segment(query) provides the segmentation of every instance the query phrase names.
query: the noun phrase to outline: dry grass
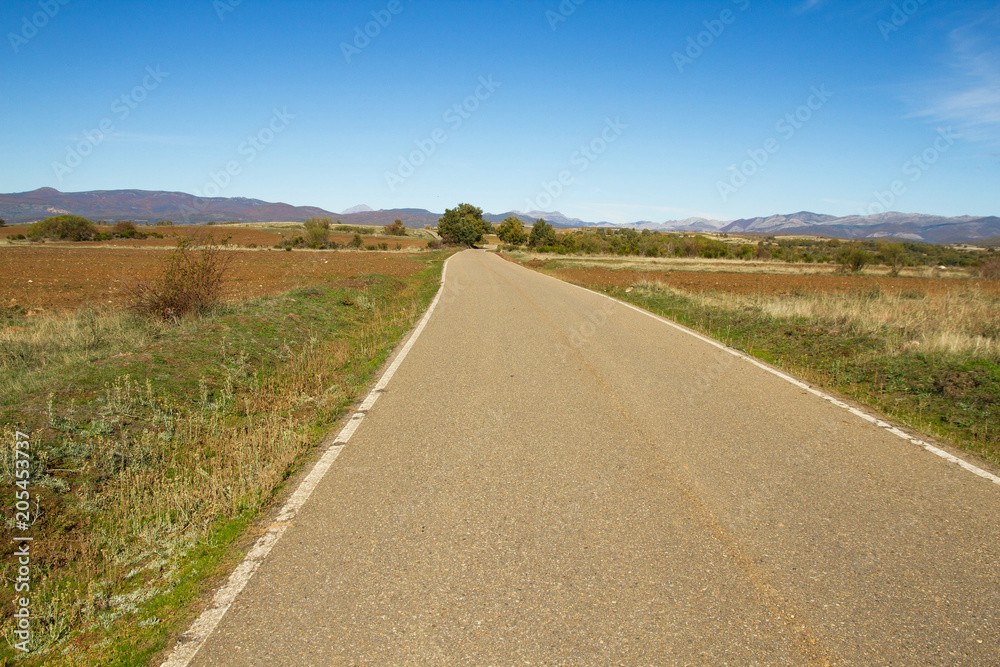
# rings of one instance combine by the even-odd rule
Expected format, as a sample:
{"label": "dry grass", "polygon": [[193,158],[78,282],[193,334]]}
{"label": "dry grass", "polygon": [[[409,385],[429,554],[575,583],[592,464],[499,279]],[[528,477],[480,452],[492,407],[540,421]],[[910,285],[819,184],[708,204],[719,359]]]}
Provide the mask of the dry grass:
{"label": "dry grass", "polygon": [[[604,256],[570,257],[548,253],[536,253],[515,251],[506,253],[519,262],[540,262],[559,268],[599,268],[613,270],[715,272],[720,273],[798,275],[835,275],[843,273],[842,266],[832,263],[816,263],[786,262],[775,260],[760,261],[732,259],[709,259],[697,257],[673,257],[665,258]],[[940,269],[928,266],[915,267],[905,267],[900,270],[899,276],[922,278],[966,278],[973,274],[969,270],[957,268]],[[873,265],[865,268],[864,274],[874,276],[890,276],[891,267]]]}
{"label": "dry grass", "polygon": [[73,366],[113,356],[127,350],[148,345],[165,330],[166,324],[136,316],[124,311],[107,308],[86,308],[61,317],[53,316],[32,317],[18,320],[18,325],[0,329],[0,393],[11,403],[23,394],[45,390],[50,385],[50,375],[67,366]]}
{"label": "dry grass", "polygon": [[924,353],[969,354],[976,356],[1000,355],[1000,299],[975,289],[934,294],[888,292],[875,288],[844,294],[746,295],[717,292],[695,293],[673,289],[657,281],[644,281],[637,284],[639,288],[675,292],[705,306],[733,311],[749,309],[774,318],[819,321],[840,328],[849,328],[856,333],[884,338],[893,353],[916,347]]}

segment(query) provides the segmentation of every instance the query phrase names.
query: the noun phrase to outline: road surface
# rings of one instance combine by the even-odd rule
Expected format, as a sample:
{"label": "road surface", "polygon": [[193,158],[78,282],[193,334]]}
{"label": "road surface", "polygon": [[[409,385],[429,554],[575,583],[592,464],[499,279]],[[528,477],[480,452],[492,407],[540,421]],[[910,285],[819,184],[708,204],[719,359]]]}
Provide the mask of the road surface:
{"label": "road surface", "polygon": [[739,358],[625,306],[475,250],[453,256],[439,304],[392,380],[292,523],[195,656],[192,665],[1000,665],[1000,487]]}

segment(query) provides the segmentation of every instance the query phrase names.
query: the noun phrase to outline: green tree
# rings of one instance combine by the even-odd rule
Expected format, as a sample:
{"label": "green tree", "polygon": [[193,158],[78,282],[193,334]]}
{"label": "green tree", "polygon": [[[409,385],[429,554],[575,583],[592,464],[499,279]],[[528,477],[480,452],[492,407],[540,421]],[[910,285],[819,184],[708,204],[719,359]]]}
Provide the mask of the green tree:
{"label": "green tree", "polygon": [[483,240],[486,223],[483,219],[482,209],[463,203],[453,209],[447,209],[438,222],[438,234],[448,243],[472,247]]}
{"label": "green tree", "polygon": [[5,227],[6,225],[6,220],[2,218],[0,218],[0,228]]}
{"label": "green tree", "polygon": [[534,247],[555,245],[558,241],[555,231],[551,225],[540,218],[533,224],[528,240],[530,246]]}
{"label": "green tree", "polygon": [[97,233],[94,223],[84,217],[69,215],[59,215],[29,225],[27,232],[28,238],[35,240],[46,239],[77,241],[91,240]]}
{"label": "green tree", "polygon": [[502,242],[512,245],[523,245],[527,239],[527,235],[524,230],[524,225],[517,217],[511,216],[502,221],[499,226],[498,235]]}

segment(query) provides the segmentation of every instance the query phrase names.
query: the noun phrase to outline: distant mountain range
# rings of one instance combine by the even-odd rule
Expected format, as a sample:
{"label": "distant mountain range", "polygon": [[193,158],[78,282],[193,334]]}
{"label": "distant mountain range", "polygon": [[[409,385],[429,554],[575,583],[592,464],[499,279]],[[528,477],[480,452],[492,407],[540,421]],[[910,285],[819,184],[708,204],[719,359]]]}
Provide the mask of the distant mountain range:
{"label": "distant mountain range", "polygon": [[948,217],[910,213],[890,212],[872,215],[839,217],[805,212],[737,220],[721,226],[718,231],[726,233],[740,233],[829,236],[849,239],[872,238],[886,238],[903,239],[942,244],[976,242],[1000,236],[1000,218],[995,216],[985,217],[968,216]]}
{"label": "distant mountain range", "polygon": [[[12,224],[36,221],[55,215],[71,213],[95,220],[129,220],[152,223],[162,219],[181,224],[199,224],[231,221],[246,222],[302,221],[312,216],[328,217],[344,224],[382,226],[399,219],[410,229],[436,225],[442,214],[423,209],[403,208],[377,211],[366,205],[355,206],[339,214],[316,207],[290,205],[245,198],[203,198],[180,192],[119,190],[66,193],[50,188],[42,188],[35,191],[0,195],[0,217]],[[601,227],[764,235],[803,235],[833,237],[846,239],[875,238],[907,239],[932,243],[958,243],[977,242],[1000,237],[1000,218],[971,216],[945,217],[923,214],[890,212],[876,215],[839,217],[808,212],[726,221],[711,220],[697,217],[663,222],[641,221],[623,224],[592,222],[567,217],[557,211],[509,212],[483,215],[489,222],[497,223],[513,215],[529,225],[541,218],[558,228]]]}
{"label": "distant mountain range", "polygon": [[176,223],[201,224],[209,222],[239,221],[245,222],[300,221],[315,215],[334,215],[318,207],[300,207],[245,198],[203,198],[179,192],[120,190],[63,193],[52,188],[42,188],[31,192],[0,195],[0,216],[10,223],[28,222],[68,213],[96,220],[128,220],[147,222],[170,220]]}

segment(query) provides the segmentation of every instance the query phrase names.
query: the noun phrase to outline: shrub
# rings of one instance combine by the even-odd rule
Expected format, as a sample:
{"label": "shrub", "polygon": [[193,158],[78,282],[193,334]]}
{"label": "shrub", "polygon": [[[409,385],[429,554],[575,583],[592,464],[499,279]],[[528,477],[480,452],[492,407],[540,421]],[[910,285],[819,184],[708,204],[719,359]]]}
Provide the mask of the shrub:
{"label": "shrub", "polygon": [[132,221],[118,221],[114,226],[111,233],[113,237],[137,238],[136,237],[142,238],[144,235],[140,234]]}
{"label": "shrub", "polygon": [[387,242],[381,242],[378,244],[378,248],[383,251],[388,251],[389,247]]}
{"label": "shrub", "polygon": [[729,253],[729,246],[720,241],[701,236],[697,236],[695,239],[696,254],[701,257],[710,259],[723,258],[727,257]]}
{"label": "shrub", "polygon": [[580,251],[586,254],[599,254],[605,251],[608,243],[596,234],[584,234],[581,238],[578,245]]}
{"label": "shrub", "polygon": [[29,225],[27,232],[28,238],[35,240],[47,239],[77,241],[91,240],[97,232],[93,222],[83,217],[70,215],[59,215]]}
{"label": "shrub", "polygon": [[324,245],[329,241],[331,222],[329,218],[323,218],[314,216],[307,219],[304,223],[311,247],[316,247]]}
{"label": "shrub", "polygon": [[396,219],[391,225],[387,225],[383,228],[385,233],[397,236],[405,236],[407,232],[405,227],[400,219]]}
{"label": "shrub", "polygon": [[1000,257],[995,256],[983,261],[979,267],[978,272],[980,276],[986,279],[996,280],[1000,280]]}
{"label": "shrub", "polygon": [[838,256],[838,261],[845,270],[849,270],[855,273],[859,273],[872,261],[873,257],[871,253],[859,246],[854,245],[843,248]]}
{"label": "shrub", "polygon": [[359,249],[364,245],[364,240],[360,233],[355,232],[352,238],[348,243],[349,246],[354,248]]}
{"label": "shrub", "polygon": [[6,220],[2,218],[0,218],[0,228],[5,227],[6,227]]}
{"label": "shrub", "polygon": [[209,239],[198,251],[199,243],[193,239],[183,238],[178,241],[177,249],[168,256],[161,274],[151,281],[140,280],[128,289],[129,309],[140,314],[176,322],[185,315],[202,313],[219,301],[232,257]]}
{"label": "shrub", "polygon": [[156,221],[156,226],[173,226],[174,224],[172,221],[168,220],[161,220],[157,222]]}
{"label": "shrub", "polygon": [[903,245],[898,243],[890,243],[884,245],[880,248],[879,255],[880,260],[886,265],[890,267],[890,275],[894,277],[898,276],[905,260],[905,249]]}
{"label": "shrub", "polygon": [[432,250],[436,250],[441,249],[443,244],[440,240],[436,239],[432,239],[427,242],[427,248]]}

